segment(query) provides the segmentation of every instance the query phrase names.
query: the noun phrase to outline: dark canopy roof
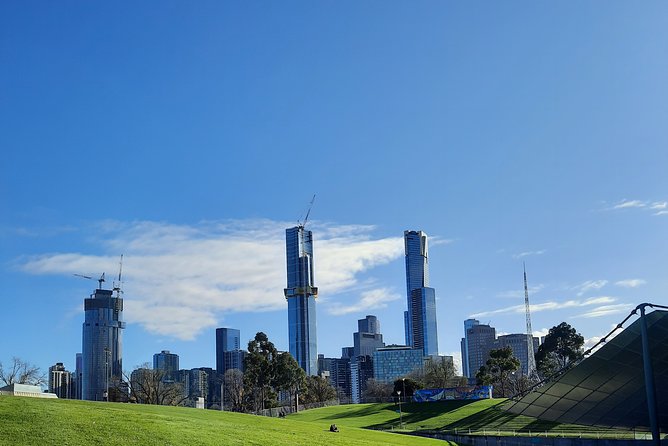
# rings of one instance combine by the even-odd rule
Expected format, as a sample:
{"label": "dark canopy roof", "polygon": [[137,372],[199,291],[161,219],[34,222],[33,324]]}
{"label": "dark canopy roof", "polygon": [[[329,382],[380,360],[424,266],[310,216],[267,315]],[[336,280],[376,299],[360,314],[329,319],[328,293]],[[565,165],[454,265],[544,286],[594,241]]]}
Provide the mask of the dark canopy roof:
{"label": "dark canopy roof", "polygon": [[[604,427],[649,429],[649,418],[644,378],[640,318],[577,365],[554,380],[529,393],[505,407],[509,412],[551,421]],[[659,429],[663,432],[668,432],[668,312],[658,310],[646,315],[651,360],[654,372]]]}

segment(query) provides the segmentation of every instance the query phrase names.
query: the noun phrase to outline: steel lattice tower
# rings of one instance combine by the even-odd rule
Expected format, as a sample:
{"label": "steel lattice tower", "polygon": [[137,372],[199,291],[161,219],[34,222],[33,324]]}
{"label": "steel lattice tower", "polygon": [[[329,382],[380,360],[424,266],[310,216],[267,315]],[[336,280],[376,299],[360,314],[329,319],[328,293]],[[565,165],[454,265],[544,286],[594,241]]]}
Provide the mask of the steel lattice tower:
{"label": "steel lattice tower", "polygon": [[530,378],[536,375],[536,365],[535,360],[533,340],[531,320],[529,298],[527,281],[526,268],[523,262],[524,276],[525,307],[526,317],[527,343],[527,376]]}

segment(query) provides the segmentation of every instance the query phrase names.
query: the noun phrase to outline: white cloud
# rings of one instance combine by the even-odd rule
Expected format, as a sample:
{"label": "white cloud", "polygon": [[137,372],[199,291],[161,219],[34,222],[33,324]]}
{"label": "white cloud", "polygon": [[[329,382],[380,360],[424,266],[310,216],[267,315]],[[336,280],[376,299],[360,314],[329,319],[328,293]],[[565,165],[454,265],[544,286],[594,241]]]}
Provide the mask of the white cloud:
{"label": "white cloud", "polygon": [[440,354],[446,356],[452,356],[455,369],[455,371],[456,375],[460,376],[463,374],[461,351],[457,350],[459,351],[448,352],[450,353]]}
{"label": "white cloud", "polygon": [[664,215],[668,215],[668,210],[664,210],[657,212],[654,214],[653,215],[657,216]]}
{"label": "white cloud", "polygon": [[[497,297],[501,298],[516,299],[524,299],[524,288],[519,288],[521,289],[502,291],[504,292],[497,293]],[[528,287],[528,291],[530,296],[534,294],[539,293],[545,287],[542,283],[537,285]]]}
{"label": "white cloud", "polygon": [[614,305],[605,305],[597,307],[585,313],[573,316],[579,318],[593,318],[629,312],[630,310],[634,308],[634,305],[628,304],[618,304]]}
{"label": "white cloud", "polygon": [[[608,341],[615,337],[624,330],[618,330],[612,331],[616,328],[617,324],[612,324],[610,327],[610,331],[604,335],[600,336],[594,336],[590,338],[585,339],[585,342],[583,346],[584,350],[587,350],[593,347],[599,342],[606,336],[606,341]],[[602,344],[592,351],[592,352],[596,351],[606,344]]]}
{"label": "white cloud", "polygon": [[589,280],[573,288],[579,290],[577,294],[579,297],[591,290],[598,290],[604,287],[608,282],[607,280]]}
{"label": "white cloud", "polygon": [[[571,300],[559,302],[555,301],[551,301],[535,304],[531,304],[530,309],[532,313],[578,307],[584,307],[594,305],[608,304],[616,301],[617,299],[613,297],[603,296],[582,300]],[[482,312],[470,315],[469,317],[472,318],[486,317],[492,315],[507,314],[516,313],[521,314],[525,312],[525,305],[521,304],[490,311]]]}
{"label": "white cloud", "polygon": [[639,200],[628,200],[624,199],[617,204],[613,206],[613,209],[639,208],[647,207],[647,203]]}
{"label": "white cloud", "polygon": [[623,280],[615,282],[616,287],[617,286],[629,288],[635,288],[643,285],[646,284],[646,281],[642,279],[625,279],[627,280]]}
{"label": "white cloud", "polygon": [[543,328],[539,330],[533,330],[532,334],[534,337],[538,337],[540,340],[540,338],[545,336],[549,333],[549,329],[547,328]]}
{"label": "white cloud", "polygon": [[[108,277],[118,270],[118,255],[124,252],[125,316],[128,322],[141,324],[151,332],[183,339],[193,339],[202,331],[216,325],[219,315],[225,312],[253,312],[283,309],[286,305],[282,290],[285,286],[285,229],[292,224],[265,220],[240,221],[206,222],[195,225],[178,225],[156,222],[130,222],[105,221],[98,225],[100,250],[106,255],[90,255],[79,253],[62,253],[48,254],[22,259],[20,268],[32,274],[108,273]],[[326,299],[357,285],[361,274],[400,257],[403,253],[402,237],[372,238],[372,226],[340,226],[313,222],[310,229],[314,231],[315,278],[321,294]],[[369,305],[383,303],[370,291],[365,302]]]}
{"label": "white cloud", "polygon": [[654,201],[630,200],[624,199],[619,202],[607,210],[615,210],[636,208],[637,209],[642,209],[646,211],[657,211],[652,214],[656,216],[668,214],[668,201]]}
{"label": "white cloud", "polygon": [[512,257],[515,259],[520,259],[524,257],[530,256],[541,255],[543,254],[547,251],[543,249],[544,250],[531,251],[527,251],[516,254],[515,253]]}
{"label": "white cloud", "polygon": [[373,309],[383,308],[387,306],[387,302],[395,301],[401,299],[400,295],[386,288],[381,288],[362,292],[361,297],[358,303],[351,305],[345,305],[338,303],[330,305],[327,311],[333,315],[343,315],[353,313],[358,313]]}
{"label": "white cloud", "polygon": [[659,211],[664,210],[668,208],[668,202],[664,201],[665,202],[655,202],[650,205],[650,209]]}

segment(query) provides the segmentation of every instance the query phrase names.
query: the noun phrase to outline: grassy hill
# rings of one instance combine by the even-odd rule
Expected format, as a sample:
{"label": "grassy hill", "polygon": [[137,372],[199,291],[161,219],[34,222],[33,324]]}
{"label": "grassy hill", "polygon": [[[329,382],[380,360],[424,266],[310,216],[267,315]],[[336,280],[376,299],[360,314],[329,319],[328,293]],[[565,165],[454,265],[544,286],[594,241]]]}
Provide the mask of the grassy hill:
{"label": "grassy hill", "polygon": [[[507,413],[498,407],[505,401],[496,399],[475,401],[448,401],[429,403],[408,403],[402,405],[403,428],[407,431],[440,431],[477,434],[524,435],[572,436],[620,438],[633,438],[632,434],[626,431],[619,431],[544,421],[525,416]],[[394,404],[361,404],[353,405],[335,406],[311,410],[288,416],[289,419],[327,424],[335,423],[339,426],[346,426],[382,430],[397,429],[399,425],[398,407]]]}
{"label": "grassy hill", "polygon": [[330,422],[321,420],[280,419],[233,413],[186,408],[46,399],[0,396],[0,445],[101,445],[158,445],[162,446],[175,445],[267,445],[288,444],[292,446],[305,445],[443,445],[443,442],[421,438],[362,429],[347,425],[338,433],[328,432]]}

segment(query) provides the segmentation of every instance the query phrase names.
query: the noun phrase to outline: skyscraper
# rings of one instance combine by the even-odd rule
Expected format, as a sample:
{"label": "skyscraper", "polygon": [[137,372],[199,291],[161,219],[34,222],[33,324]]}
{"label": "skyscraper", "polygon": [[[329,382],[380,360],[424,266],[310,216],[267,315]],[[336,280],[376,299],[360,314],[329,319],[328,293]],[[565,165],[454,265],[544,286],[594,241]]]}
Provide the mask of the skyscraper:
{"label": "skyscraper", "polygon": [[164,350],[153,355],[153,369],[161,371],[164,373],[162,380],[172,382],[176,381],[177,375],[179,368],[179,356],[176,354],[170,353],[170,351]]}
{"label": "skyscraper", "polygon": [[301,224],[297,226],[286,230],[287,286],[284,291],[288,304],[289,351],[308,376],[317,374],[316,306],[314,305],[319,290],[314,285],[313,262],[313,249],[312,232],[307,230]]}
{"label": "skyscraper", "polygon": [[438,345],[435,300],[435,290],[429,287],[428,252],[427,235],[422,231],[408,231],[404,231],[407,292],[407,310],[404,315],[406,345],[415,348],[422,349],[425,356],[438,355]]}
{"label": "skyscraper", "polygon": [[232,369],[244,370],[243,362],[246,352],[241,349],[240,330],[229,328],[216,328],[216,370],[219,375],[224,375],[227,370]]}
{"label": "skyscraper", "polygon": [[101,401],[107,399],[108,389],[120,383],[122,379],[122,330],[126,327],[122,317],[123,309],[123,300],[118,292],[114,297],[111,290],[105,290],[101,289],[103,279],[100,279],[100,288],[95,290],[94,294],[84,300],[85,320],[83,324],[82,351],[82,400]]}
{"label": "skyscraper", "polygon": [[464,321],[464,338],[461,339],[461,346],[462,368],[462,372],[464,377],[470,377],[469,366],[468,344],[467,331],[470,327],[471,328],[476,325],[479,325],[479,321],[475,319],[468,319]]}
{"label": "skyscraper", "polygon": [[466,329],[466,335],[468,359],[468,378],[474,378],[482,365],[484,365],[489,357],[490,350],[494,348],[494,344],[496,337],[496,332],[495,328],[484,324],[476,324]]}
{"label": "skyscraper", "polygon": [[379,348],[385,347],[382,334],[380,332],[380,324],[375,316],[367,315],[365,319],[358,320],[358,332],[353,333],[354,349],[353,356],[372,356],[374,351]]}

